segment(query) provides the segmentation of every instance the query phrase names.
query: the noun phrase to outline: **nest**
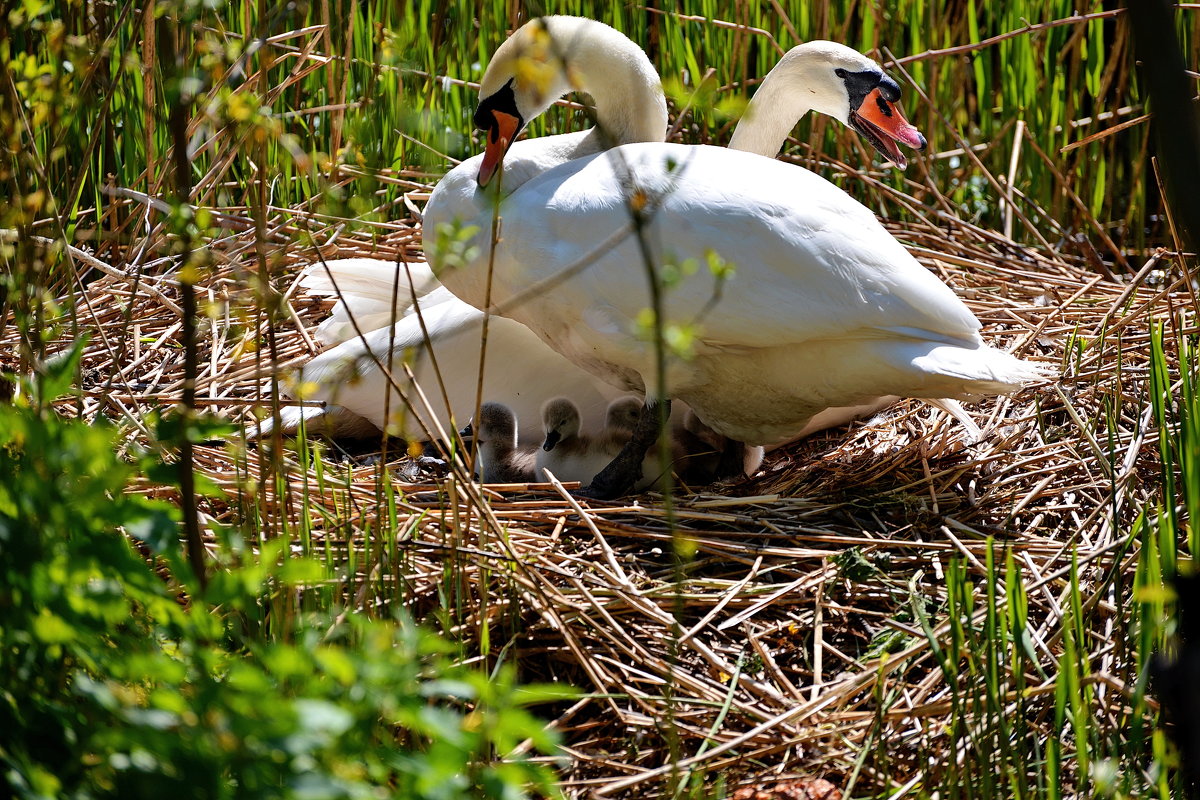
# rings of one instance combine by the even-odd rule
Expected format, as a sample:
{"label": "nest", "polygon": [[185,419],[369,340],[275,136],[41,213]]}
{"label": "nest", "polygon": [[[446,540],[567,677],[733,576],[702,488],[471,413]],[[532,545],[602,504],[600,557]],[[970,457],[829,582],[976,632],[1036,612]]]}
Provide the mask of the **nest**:
{"label": "nest", "polygon": [[[1056,367],[1062,378],[969,408],[986,437],[967,444],[952,420],[920,402],[904,401],[849,429],[832,430],[772,453],[758,475],[720,487],[678,487],[672,501],[651,493],[615,503],[579,502],[561,484],[479,488],[459,475],[413,484],[396,447],[374,463],[231,443],[196,448],[197,465],[227,496],[201,500],[203,524],[241,524],[293,537],[296,547],[344,567],[344,582],[329,590],[354,613],[387,614],[400,607],[467,644],[482,665],[517,664],[522,680],[568,682],[585,692],[576,701],[541,710],[565,742],[564,787],[573,796],[643,797],[691,780],[758,786],[749,796],[769,796],[775,781],[810,776],[892,792],[919,778],[929,787],[978,754],[950,747],[951,741],[991,742],[999,765],[1013,738],[1056,739],[1055,678],[1068,643],[1086,655],[1087,710],[1113,729],[1134,706],[1137,660],[1122,636],[1137,557],[1138,513],[1158,504],[1159,463],[1149,397],[1151,321],[1172,324],[1192,300],[1177,258],[1161,250],[1120,278],[1070,245],[1029,247],[972,225],[944,207],[922,206],[874,182],[875,196],[910,207],[917,219],[888,228],[979,315],[987,342]],[[198,407],[243,423],[272,402],[274,378],[319,350],[309,333],[329,308],[296,288],[297,265],[323,257],[421,258],[418,220],[347,229],[296,213],[274,220],[258,243],[248,211],[226,209],[231,235],[209,245],[215,262],[202,279]],[[83,359],[83,397],[63,411],[118,421],[132,441],[145,437],[146,412],[177,401],[183,383],[179,289],[167,261],[133,272],[77,250],[83,288],[70,293],[79,329],[92,334]],[[272,276],[280,313],[268,314],[254,279],[264,267]],[[284,244],[310,234],[321,246],[280,256]],[[1025,621],[1002,620],[1015,593],[1024,595]],[[419,206],[428,187],[415,180],[406,199]],[[265,267],[254,256],[265,244],[273,249]],[[1082,745],[1061,737],[1064,757]],[[3,351],[17,352],[11,329]],[[983,632],[999,633],[988,650]]]}

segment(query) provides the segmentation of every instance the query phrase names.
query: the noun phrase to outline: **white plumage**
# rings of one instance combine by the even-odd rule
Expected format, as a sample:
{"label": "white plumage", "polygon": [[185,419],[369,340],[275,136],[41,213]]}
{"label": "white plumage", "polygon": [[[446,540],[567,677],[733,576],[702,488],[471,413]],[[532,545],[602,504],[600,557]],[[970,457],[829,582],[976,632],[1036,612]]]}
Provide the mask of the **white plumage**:
{"label": "white plumage", "polygon": [[[816,414],[831,407],[869,403],[884,395],[940,399],[1008,392],[1042,376],[1038,368],[982,343],[977,320],[960,300],[886,232],[869,210],[826,180],[802,168],[728,149],[652,142],[627,144],[564,164],[528,180],[502,202],[503,233],[491,259],[485,221],[491,219],[490,203],[461,166],[439,184],[425,212],[425,226],[474,225],[481,255],[473,265],[450,265],[429,254],[445,286],[477,308],[486,305],[487,264],[492,262],[491,303],[504,314],[524,324],[566,358],[624,390],[655,393],[654,351],[638,330],[650,303],[643,258],[633,235],[631,207],[649,208],[647,237],[655,264],[707,264],[713,253],[736,268],[721,284],[703,267],[666,289],[664,312],[668,322],[696,326],[694,357],[671,359],[666,380],[668,397],[683,399],[715,432],[752,444],[774,444],[799,434]],[[860,128],[862,109],[873,95],[858,90],[874,81],[876,95],[887,80],[873,62],[847,48],[824,43],[801,62],[810,91],[795,100],[792,112],[813,108]],[[482,84],[481,107],[501,108],[487,93],[490,87],[509,87],[508,116],[524,119],[536,104],[511,64],[492,62]],[[603,72],[584,58],[603,58],[603,51],[580,51],[570,66],[579,77]],[[918,135],[902,129],[895,139],[923,142]]]}

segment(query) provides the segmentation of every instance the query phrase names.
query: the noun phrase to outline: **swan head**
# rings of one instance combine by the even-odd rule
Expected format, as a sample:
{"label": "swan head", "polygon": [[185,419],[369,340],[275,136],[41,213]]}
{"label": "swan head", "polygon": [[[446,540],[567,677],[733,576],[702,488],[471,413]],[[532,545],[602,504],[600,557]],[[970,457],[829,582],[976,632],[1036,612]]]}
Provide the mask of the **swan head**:
{"label": "swan head", "polygon": [[487,133],[484,156],[477,179],[480,188],[488,184],[521,130],[563,96],[575,90],[589,93],[595,103],[595,119],[613,145],[633,141],[662,141],[666,127],[666,105],[658,74],[641,48],[617,30],[597,20],[567,16],[536,17],[515,31],[494,53],[481,80],[478,105],[473,119],[477,128]]}
{"label": "swan head", "polygon": [[793,58],[798,71],[804,72],[812,110],[832,116],[858,132],[883,156],[902,169],[907,165],[907,159],[899,150],[897,143],[919,150],[927,146],[924,136],[906,120],[898,104],[901,94],[900,86],[876,62],[855,50],[839,43],[824,41],[814,41],[792,48],[779,65]]}
{"label": "swan head", "polygon": [[565,397],[557,397],[549,400],[543,406],[542,413],[544,430],[546,435],[542,447],[544,451],[550,451],[561,441],[578,435],[581,424],[580,414],[576,405],[569,399]]}
{"label": "swan head", "polygon": [[524,25],[500,45],[491,59],[480,84],[479,103],[474,116],[475,127],[487,132],[485,153],[478,180],[480,187],[487,184],[510,146],[528,122],[548,109],[552,103],[572,89],[567,80],[567,68],[561,57],[562,43],[557,41],[552,30],[552,18],[535,18]]}
{"label": "swan head", "polygon": [[636,429],[641,417],[643,404],[636,396],[626,396],[613,401],[608,405],[606,413],[606,429],[611,432],[619,431],[626,432],[631,432]]}

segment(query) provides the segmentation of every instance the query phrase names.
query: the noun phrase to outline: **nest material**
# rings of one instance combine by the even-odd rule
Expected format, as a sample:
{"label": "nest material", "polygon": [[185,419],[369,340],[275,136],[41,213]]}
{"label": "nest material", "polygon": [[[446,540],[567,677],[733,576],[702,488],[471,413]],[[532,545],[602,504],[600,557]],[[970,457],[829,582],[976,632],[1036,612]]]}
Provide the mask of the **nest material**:
{"label": "nest material", "polygon": [[[854,427],[825,433],[771,454],[759,474],[736,484],[676,491],[673,529],[661,496],[650,494],[611,504],[583,504],[557,486],[478,488],[457,477],[417,486],[396,478],[398,462],[317,467],[295,455],[238,446],[197,448],[198,465],[229,497],[203,501],[204,520],[287,530],[320,557],[355,565],[338,591],[352,610],[377,614],[399,605],[480,648],[483,662],[516,662],[524,680],[569,682],[587,692],[576,702],[544,711],[566,742],[565,786],[572,794],[640,798],[698,771],[724,776],[731,788],[764,775],[824,775],[841,784],[849,775],[895,789],[913,777],[937,778],[931,752],[950,759],[948,730],[978,674],[964,667],[959,686],[947,681],[913,604],[923,604],[934,639],[944,645],[951,629],[946,573],[960,562],[981,598],[997,571],[988,569],[988,537],[995,537],[997,564],[1011,556],[1028,596],[1028,674],[1003,676],[1002,693],[1033,730],[1049,730],[1073,558],[1079,571],[1094,710],[1115,722],[1137,676],[1114,598],[1114,577],[1132,583],[1134,517],[1155,503],[1159,467],[1148,392],[1151,319],[1169,322],[1192,301],[1174,259],[1160,251],[1134,276],[1114,278],[1085,255],[1019,246],[943,211],[889,228],[981,317],[988,343],[1061,367],[1062,379],[970,407],[986,440],[964,445],[953,421],[922,403],[905,401]],[[253,224],[212,247],[219,261],[203,280],[198,405],[243,422],[270,402],[273,377],[318,351],[309,333],[329,307],[296,289],[296,264],[314,261],[314,252],[295,252],[271,268],[284,310],[271,322],[253,291]],[[83,360],[83,416],[115,419],[136,440],[147,410],[174,402],[183,383],[178,286],[162,266],[132,275],[87,255],[79,265],[90,281],[72,297],[80,329],[92,335]],[[325,237],[322,255],[420,259],[419,223],[407,220],[363,232]],[[285,243],[306,232],[280,220],[267,239]],[[859,757],[883,746],[888,770]],[[287,481],[279,494],[265,474],[282,469]],[[979,605],[964,612],[967,621],[982,619]],[[388,484],[395,510],[379,502]],[[16,353],[12,330],[2,351]]]}

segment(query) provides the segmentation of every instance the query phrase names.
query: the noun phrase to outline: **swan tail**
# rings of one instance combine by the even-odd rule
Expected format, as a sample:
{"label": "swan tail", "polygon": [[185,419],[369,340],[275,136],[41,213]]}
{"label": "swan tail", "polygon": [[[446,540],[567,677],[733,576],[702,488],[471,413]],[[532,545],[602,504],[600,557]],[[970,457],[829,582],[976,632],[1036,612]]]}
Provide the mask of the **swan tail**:
{"label": "swan tail", "polygon": [[337,299],[337,303],[328,318],[316,329],[316,337],[327,345],[340,343],[356,336],[358,331],[365,333],[392,324],[411,308],[414,294],[419,298],[438,288],[439,284],[426,263],[399,264],[386,260],[353,258],[314,263],[304,268],[299,283],[311,293]]}
{"label": "swan tail", "polygon": [[1027,385],[1052,378],[1054,374],[1050,366],[1022,360],[1008,353],[983,345],[971,349],[953,346],[940,346],[915,359],[913,363],[929,374],[947,378],[957,385],[945,393],[955,399],[969,399],[983,395],[1007,394],[1017,391]]}

